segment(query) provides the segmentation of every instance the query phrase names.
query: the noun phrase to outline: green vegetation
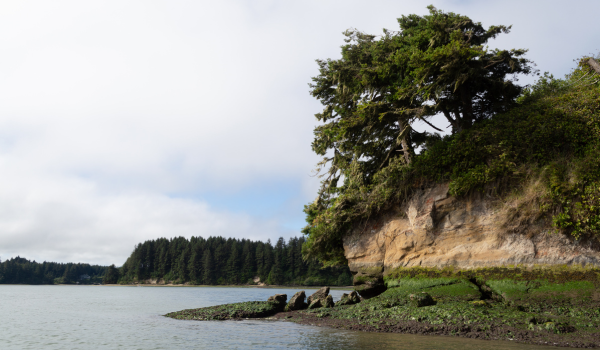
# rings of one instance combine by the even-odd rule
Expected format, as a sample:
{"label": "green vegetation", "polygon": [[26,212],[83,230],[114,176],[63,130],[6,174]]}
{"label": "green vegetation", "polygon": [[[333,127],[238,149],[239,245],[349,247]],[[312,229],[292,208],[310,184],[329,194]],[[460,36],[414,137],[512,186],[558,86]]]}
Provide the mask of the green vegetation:
{"label": "green vegetation", "polygon": [[386,276],[387,290],[378,296],[353,304],[338,302],[333,306],[279,313],[284,309],[274,303],[261,301],[222,305],[170,313],[164,316],[187,320],[218,320],[272,317],[307,324],[355,330],[460,336],[483,339],[505,339],[531,343],[578,347],[596,347],[600,345],[600,268],[568,267],[542,267],[526,268],[518,267],[486,268],[464,270],[449,268],[442,269],[417,267],[396,269]]}
{"label": "green vegetation", "polygon": [[39,263],[18,257],[0,262],[0,284],[85,284],[102,283],[102,277],[105,273],[108,267],[103,266],[84,264],[45,262]]}
{"label": "green vegetation", "polygon": [[281,307],[272,302],[262,301],[251,301],[241,303],[227,304],[210,307],[184,310],[176,312],[169,313],[164,316],[184,320],[223,320],[268,317],[280,311]]}
{"label": "green vegetation", "polygon": [[[317,165],[324,177],[317,199],[305,207],[308,225],[302,230],[308,237],[302,254],[317,258],[327,265],[345,264],[341,240],[352,227],[405,200],[415,190],[435,183],[449,182],[451,195],[465,196],[475,191],[484,191],[504,203],[507,228],[519,232],[529,224],[545,220],[557,229],[579,239],[596,238],[600,228],[600,77],[587,63],[589,58],[582,58],[576,68],[562,80],[545,73],[532,87],[519,87],[510,76],[533,73],[531,62],[524,58],[525,50],[488,50],[484,45],[501,33],[508,33],[511,27],[495,26],[485,29],[467,17],[452,13],[445,13],[430,6],[430,14],[426,16],[408,15],[399,19],[400,32],[386,31],[379,37],[354,31],[347,32],[347,44],[342,47],[342,59],[319,61],[320,75],[314,78],[311,92],[326,108],[315,117],[324,123],[316,128],[312,149],[324,159]],[[442,137],[437,134],[418,133],[410,126],[417,121],[425,121],[438,130],[428,119],[435,114],[445,115],[453,134]]]}
{"label": "green vegetation", "polygon": [[[321,309],[302,311],[290,319],[298,322],[328,325],[338,328],[393,332],[456,335],[487,339],[509,339],[543,344],[547,342],[563,345],[587,347],[600,345],[600,269],[572,268],[554,268],[538,267],[533,269],[515,268],[490,268],[471,270],[461,270],[426,268],[400,268],[385,278],[389,289],[382,294],[355,305],[334,307],[325,312]],[[414,299],[422,295],[430,295],[435,305],[418,307]],[[565,283],[565,278],[575,278]],[[512,280],[505,276],[516,276]]]}
{"label": "green vegetation", "polygon": [[162,238],[138,244],[123,266],[118,270],[113,267],[108,269],[107,283],[130,283],[134,282],[143,283],[150,279],[158,280],[162,278],[163,282],[216,285],[255,284],[254,279],[257,275],[262,283],[274,285],[336,285],[345,286],[353,284],[348,266],[324,268],[315,260],[303,261],[301,251],[304,238],[291,238],[287,243],[281,237],[274,246],[269,241],[265,242],[217,237],[202,238],[197,236],[190,239],[180,237],[171,239]]}

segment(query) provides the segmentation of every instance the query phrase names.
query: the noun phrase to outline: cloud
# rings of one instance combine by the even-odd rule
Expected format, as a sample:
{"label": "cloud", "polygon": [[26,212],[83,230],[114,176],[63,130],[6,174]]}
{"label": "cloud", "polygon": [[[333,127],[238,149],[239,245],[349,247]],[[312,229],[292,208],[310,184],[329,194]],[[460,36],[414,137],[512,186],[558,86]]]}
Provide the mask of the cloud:
{"label": "cloud", "polygon": [[[3,259],[17,254],[39,260],[122,263],[136,243],[162,236],[219,235],[260,239],[295,236],[303,224],[302,206],[314,198],[319,180],[309,176],[318,159],[310,150],[315,117],[322,106],[308,94],[310,77],[319,74],[314,60],[339,57],[343,31],[351,26],[370,33],[380,33],[382,28],[397,29],[396,17],[412,13],[425,14],[427,2],[376,1],[312,1],[292,2],[270,1],[112,1],[92,2],[70,1],[19,1],[0,4],[0,46],[4,52],[0,57],[0,255]],[[593,31],[585,30],[600,6],[592,1],[577,4],[588,9],[570,17],[576,7],[562,2],[533,3],[510,1],[501,3],[446,1],[433,1],[437,8],[464,14],[488,24],[513,24],[513,33],[499,37],[490,47],[530,48],[529,58],[559,76],[568,72],[574,58],[596,50]]]}

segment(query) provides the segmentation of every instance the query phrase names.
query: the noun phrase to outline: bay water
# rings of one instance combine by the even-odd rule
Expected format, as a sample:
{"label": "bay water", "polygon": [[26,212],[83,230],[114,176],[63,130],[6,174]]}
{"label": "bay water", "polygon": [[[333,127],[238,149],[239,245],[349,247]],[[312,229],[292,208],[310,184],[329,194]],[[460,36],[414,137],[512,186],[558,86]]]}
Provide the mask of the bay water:
{"label": "bay water", "polygon": [[[54,286],[0,285],[0,349],[210,349],[449,349],[547,349],[547,347],[519,344],[506,341],[501,342],[465,339],[456,337],[441,337],[347,331],[301,325],[290,322],[270,320],[223,321],[181,321],[161,316],[169,312],[241,301],[264,300],[275,293],[285,293],[289,297],[299,290],[305,290],[308,296],[317,289],[238,288],[228,287],[145,287],[123,286]],[[334,301],[339,299],[344,290],[331,290]]]}

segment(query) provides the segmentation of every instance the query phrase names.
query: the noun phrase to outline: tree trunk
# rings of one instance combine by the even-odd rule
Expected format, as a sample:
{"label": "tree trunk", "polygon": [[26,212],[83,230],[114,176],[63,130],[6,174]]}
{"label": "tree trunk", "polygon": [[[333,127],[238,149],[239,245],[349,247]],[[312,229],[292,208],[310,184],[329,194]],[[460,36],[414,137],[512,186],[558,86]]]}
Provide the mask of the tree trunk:
{"label": "tree trunk", "polygon": [[461,129],[466,129],[472,126],[473,122],[475,118],[472,103],[472,99],[470,95],[467,90],[466,86],[463,85],[460,87],[461,91],[461,102],[463,106],[463,117],[461,121],[458,122],[461,124]]}
{"label": "tree trunk", "polygon": [[[401,138],[401,140],[402,150],[404,159],[406,163],[406,164],[410,165],[412,160],[412,156],[411,151],[409,147],[409,142],[407,142],[407,137],[406,135]],[[399,131],[401,134],[404,130],[405,126],[404,122],[400,119],[398,120],[399,126]]]}

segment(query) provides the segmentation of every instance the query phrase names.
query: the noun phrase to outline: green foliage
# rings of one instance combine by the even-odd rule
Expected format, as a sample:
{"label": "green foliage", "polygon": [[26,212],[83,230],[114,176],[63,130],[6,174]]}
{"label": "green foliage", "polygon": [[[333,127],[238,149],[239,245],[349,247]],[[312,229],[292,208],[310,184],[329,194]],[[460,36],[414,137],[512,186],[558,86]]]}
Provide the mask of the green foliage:
{"label": "green foliage", "polygon": [[[0,262],[0,284],[84,284],[101,283],[104,275],[109,268],[105,266],[92,265],[79,263],[63,263],[47,262],[39,263],[20,257],[17,257]],[[90,278],[83,278],[84,274]]]}
{"label": "green foliage", "polygon": [[188,240],[182,237],[169,239],[163,238],[151,240],[138,244],[123,266],[119,270],[119,283],[145,283],[148,279],[161,280],[166,283],[184,284],[229,285],[243,284],[249,282],[253,284],[254,277],[259,277],[261,283],[283,285],[348,285],[351,279],[348,266],[324,268],[315,260],[304,261],[300,255],[304,238],[292,238],[287,242],[281,237],[273,247],[270,241],[265,242],[219,237],[210,237],[206,239],[199,237],[193,237]]}
{"label": "green foliage", "polygon": [[119,276],[119,270],[115,267],[114,263],[108,267],[106,272],[103,278],[103,283],[106,284],[115,284],[118,282]]}
{"label": "green foliage", "polygon": [[[461,197],[476,191],[488,191],[499,197],[509,193],[523,194],[529,181],[534,177],[541,187],[532,194],[530,211],[541,217],[549,217],[556,228],[579,239],[595,237],[600,233],[600,88],[597,80],[589,82],[585,77],[590,74],[587,66],[579,66],[562,81],[546,75],[526,91],[517,105],[509,110],[459,133],[434,140],[407,166],[400,160],[391,160],[388,166],[375,173],[370,182],[355,186],[351,183],[332,201],[332,205],[325,209],[314,203],[306,207],[308,225],[304,232],[309,235],[305,254],[316,255],[332,264],[344,262],[334,254],[336,246],[341,247],[342,237],[358,224],[397,203],[401,203],[416,189],[437,182],[449,182],[450,194]],[[327,252],[319,252],[326,247]]]}
{"label": "green foliage", "polygon": [[[509,32],[510,26],[492,26],[487,29],[465,16],[441,11],[429,6],[430,14],[425,16],[409,15],[398,19],[400,32],[386,31],[379,37],[352,30],[345,32],[347,44],[342,47],[342,58],[337,60],[318,60],[320,74],[312,79],[311,94],[324,105],[323,111],[315,116],[323,123],[314,129],[313,151],[324,158],[317,166],[318,173],[328,165],[316,200],[305,207],[308,224],[302,232],[308,236],[303,252],[306,256],[317,257],[328,266],[346,264],[342,249],[342,238],[356,222],[364,219],[408,195],[415,183],[413,160],[422,157],[416,155],[414,149],[419,146],[428,148],[440,142],[440,136],[415,132],[411,125],[419,119],[442,131],[428,121],[435,114],[442,113],[451,125],[454,133],[469,129],[476,123],[490,118],[496,113],[506,111],[523,90],[510,79],[511,75],[532,73],[531,62],[523,57],[527,50],[488,50],[484,44],[500,34]],[[486,182],[511,166],[508,154],[499,160],[491,172],[482,167],[472,170],[463,187]]]}

